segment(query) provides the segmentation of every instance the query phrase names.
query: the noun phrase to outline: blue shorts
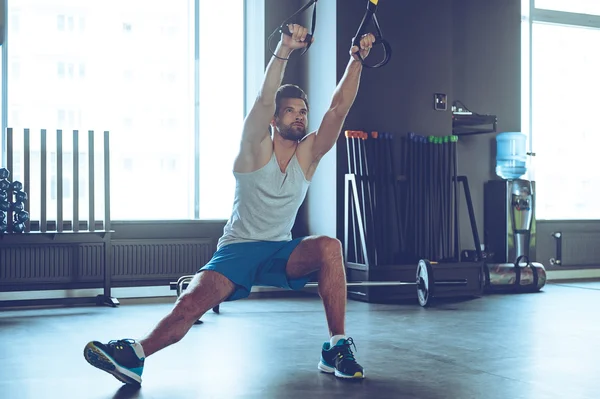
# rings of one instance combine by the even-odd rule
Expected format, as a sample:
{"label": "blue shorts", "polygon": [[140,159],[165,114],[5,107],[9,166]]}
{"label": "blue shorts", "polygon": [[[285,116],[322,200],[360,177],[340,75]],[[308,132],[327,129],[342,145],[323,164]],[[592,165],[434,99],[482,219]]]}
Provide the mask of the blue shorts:
{"label": "blue shorts", "polygon": [[198,271],[211,270],[218,272],[226,277],[236,285],[235,292],[225,301],[234,301],[248,297],[253,285],[282,288],[292,290],[301,290],[310,279],[311,274],[297,279],[289,279],[286,274],[286,266],[291,253],[302,240],[302,238],[297,238],[289,241],[268,242],[264,241],[243,243],[235,243],[226,245],[217,250],[210,261]]}

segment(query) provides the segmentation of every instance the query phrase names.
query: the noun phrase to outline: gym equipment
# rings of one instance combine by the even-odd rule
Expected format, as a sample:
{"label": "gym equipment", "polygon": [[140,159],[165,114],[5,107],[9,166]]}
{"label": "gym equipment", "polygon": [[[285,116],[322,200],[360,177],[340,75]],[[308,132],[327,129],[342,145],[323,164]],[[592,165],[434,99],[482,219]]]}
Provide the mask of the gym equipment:
{"label": "gym equipment", "polygon": [[[89,281],[81,279],[79,271],[81,261],[76,255],[62,257],[61,253],[76,254],[82,246],[92,245],[97,255],[88,259],[97,271],[95,283],[101,284],[104,292],[91,296],[56,298],[46,297],[42,294],[30,299],[16,299],[0,300],[0,307],[26,304],[69,303],[93,303],[115,307],[119,305],[119,301],[111,295],[113,268],[111,257],[111,237],[114,232],[111,228],[110,211],[111,197],[110,192],[111,180],[109,131],[68,131],[60,129],[18,129],[7,127],[5,133],[5,166],[14,180],[18,180],[22,183],[12,185],[7,194],[9,209],[6,216],[7,232],[0,237],[0,252],[22,254],[10,257],[12,267],[3,267],[3,277],[0,282],[0,292],[19,291],[89,288]],[[42,267],[35,267],[35,259],[39,258],[44,266],[44,252],[40,256],[37,247],[47,248],[51,258],[57,254],[60,267],[51,272]],[[34,218],[28,199],[28,192],[35,193],[36,213]],[[86,214],[80,211],[80,200],[86,196]],[[69,181],[70,198],[65,197],[64,183]],[[71,209],[69,220],[64,220],[66,205]],[[85,191],[80,186],[81,176],[85,176]],[[50,195],[51,185],[56,185],[55,195]],[[104,198],[100,208],[97,201],[100,195]],[[13,168],[15,160],[19,160],[19,168]],[[52,171],[52,182],[48,171]],[[40,179],[31,179],[37,175]],[[100,212],[104,216],[98,219]],[[52,215],[50,222],[47,215]]]}
{"label": "gym equipment", "polygon": [[[484,269],[484,274],[485,278],[484,291],[488,293],[521,292],[535,292],[539,291],[545,286],[547,278],[546,270],[542,264],[537,262],[530,262],[527,256],[522,255],[518,258],[514,264],[510,263],[485,264]],[[524,266],[522,260],[525,260]]]}
{"label": "gym equipment", "polygon": [[271,48],[271,43],[272,39],[276,33],[282,33],[291,36],[288,27],[289,23],[294,23],[293,21],[296,16],[307,10],[310,6],[314,5],[313,10],[312,20],[310,33],[307,34],[305,40],[308,43],[300,55],[303,55],[310,48],[316,27],[316,4],[318,0],[310,0],[309,2],[281,23],[281,25],[272,32],[269,36],[267,42],[267,47],[273,56],[279,59],[284,60],[289,60],[289,58],[284,58],[277,56]]}
{"label": "gym equipment", "polygon": [[[363,35],[368,33],[367,26],[372,21],[376,30],[374,44],[382,44],[384,51],[384,59],[380,62],[374,65],[366,64],[359,52],[357,55],[364,67],[371,68],[378,68],[387,64],[391,58],[392,50],[388,41],[383,38],[383,34],[378,22],[376,15],[379,0],[368,0],[367,4],[367,8],[359,27],[355,35],[352,39],[352,46],[358,46]],[[267,47],[273,56],[282,60],[289,60],[289,58],[283,58],[276,55],[272,49],[271,42],[276,33],[282,33],[291,36],[288,28],[288,24],[293,23],[294,18],[314,5],[310,32],[306,36],[307,45],[300,55],[303,55],[310,48],[316,27],[316,18],[317,0],[311,0],[280,24],[269,36],[267,40]]]}
{"label": "gym equipment", "polygon": [[21,191],[23,188],[23,184],[19,181],[15,181],[11,183],[11,190],[15,192]]}
{"label": "gym equipment", "polygon": [[[348,281],[406,281],[412,278],[415,263],[422,259],[433,261],[437,281],[448,280],[466,281],[467,285],[440,287],[436,290],[436,297],[456,298],[479,297],[483,294],[483,264],[479,262],[464,262],[460,260],[458,225],[458,186],[456,145],[459,136],[431,137],[410,133],[396,141],[390,132],[367,132],[347,131],[346,138],[349,173],[345,174],[344,201],[344,257],[346,261]],[[392,302],[412,298],[414,292],[403,287],[367,286],[356,286],[348,290],[349,298],[369,302]],[[403,155],[399,164],[394,154],[398,152]]]}
{"label": "gym equipment", "polygon": [[[425,259],[421,259],[418,264],[416,271],[416,282],[394,281],[349,281],[345,284],[349,287],[361,286],[359,287],[377,287],[412,286],[416,287],[416,293],[419,304],[423,307],[427,307],[431,305],[436,295],[437,288],[442,287],[463,287],[467,285],[467,280],[443,280],[437,281],[434,275],[434,270],[432,265],[436,263]],[[193,278],[193,275],[187,275],[179,278],[177,282],[170,282],[170,289],[177,291],[177,298],[185,290]],[[309,282],[304,287],[318,287],[318,282]],[[212,309],[217,313],[220,311],[218,306]]]}
{"label": "gym equipment", "polygon": [[392,50],[388,41],[383,38],[383,34],[380,27],[376,16],[376,12],[378,7],[378,0],[368,0],[367,5],[367,9],[355,35],[352,39],[352,46],[359,46],[362,35],[369,33],[367,29],[368,24],[372,21],[376,30],[374,44],[382,44],[384,51],[384,59],[375,65],[367,65],[362,57],[358,51],[357,55],[363,66],[369,68],[378,68],[387,64],[391,58]]}
{"label": "gym equipment", "polygon": [[28,197],[26,192],[22,191],[18,191],[15,193],[15,197],[18,202],[23,202],[27,201]]}
{"label": "gym equipment", "polygon": [[[6,168],[0,168],[0,175],[0,207],[0,234],[15,232],[13,233],[20,233],[24,232],[25,228],[24,222],[29,221],[29,213],[25,210],[25,203],[27,199],[27,195],[23,190],[23,184],[19,181],[9,182],[10,171]],[[13,195],[15,199],[13,202]]]}
{"label": "gym equipment", "polygon": [[26,211],[19,211],[14,214],[14,218],[16,223],[21,223],[25,222],[29,220],[29,213]]}
{"label": "gym equipment", "polygon": [[[348,163],[347,181],[356,185],[356,190],[348,186],[347,205],[349,212],[347,216],[346,240],[351,262],[365,263],[367,255],[371,262],[377,265],[399,263],[411,264],[421,258],[444,262],[458,260],[458,225],[456,182],[456,144],[459,136],[423,136],[410,132],[401,142],[403,155],[400,165],[396,164],[394,136],[388,132],[367,132],[347,130],[345,134]],[[364,239],[365,249],[360,248]]]}
{"label": "gym equipment", "polygon": [[13,226],[13,232],[18,233],[23,233],[25,229],[25,227],[24,223],[14,223]]}

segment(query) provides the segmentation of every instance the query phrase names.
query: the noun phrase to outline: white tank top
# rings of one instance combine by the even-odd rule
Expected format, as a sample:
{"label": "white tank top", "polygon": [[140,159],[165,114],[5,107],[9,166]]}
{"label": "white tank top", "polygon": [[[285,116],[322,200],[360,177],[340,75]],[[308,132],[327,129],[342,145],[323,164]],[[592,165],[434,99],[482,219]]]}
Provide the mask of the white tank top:
{"label": "white tank top", "polygon": [[274,152],[268,163],[258,170],[248,173],[233,172],[236,182],[236,186],[232,214],[224,228],[224,233],[217,243],[217,250],[227,244],[256,241],[282,241],[291,240],[292,236],[291,232],[298,210],[305,198],[310,182],[306,179],[295,154],[291,158],[285,172],[281,172]]}

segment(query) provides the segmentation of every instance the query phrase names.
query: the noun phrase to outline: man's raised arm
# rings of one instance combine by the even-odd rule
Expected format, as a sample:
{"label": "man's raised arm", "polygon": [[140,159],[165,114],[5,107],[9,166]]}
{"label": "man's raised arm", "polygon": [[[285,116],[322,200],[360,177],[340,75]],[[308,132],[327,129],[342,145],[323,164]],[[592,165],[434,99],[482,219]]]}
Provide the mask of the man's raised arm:
{"label": "man's raised arm", "polygon": [[360,49],[354,45],[350,50],[351,57],[344,74],[337,86],[334,93],[330,107],[325,114],[317,132],[315,140],[312,146],[312,152],[313,160],[317,161],[329,151],[336,142],[346,117],[355,100],[358,90],[363,66],[356,53],[360,51],[360,54],[363,59],[367,57],[374,41],[374,37],[371,33],[363,36],[360,43]]}
{"label": "man's raised arm", "polygon": [[308,32],[306,28],[296,24],[289,24],[290,36],[283,34],[277,46],[275,53],[277,57],[272,57],[266,69],[263,84],[250,111],[247,116],[244,122],[242,137],[242,152],[246,152],[249,155],[257,153],[261,142],[269,135],[269,131],[268,127],[274,115],[275,109],[275,95],[281,84],[287,63],[287,60],[277,58],[289,58],[290,54],[296,49],[306,47],[305,39]]}

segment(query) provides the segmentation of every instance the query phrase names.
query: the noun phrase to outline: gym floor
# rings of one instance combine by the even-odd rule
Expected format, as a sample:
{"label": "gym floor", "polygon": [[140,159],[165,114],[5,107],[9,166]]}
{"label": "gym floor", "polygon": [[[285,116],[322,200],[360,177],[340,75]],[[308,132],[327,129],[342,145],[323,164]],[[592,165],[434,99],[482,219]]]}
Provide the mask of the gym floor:
{"label": "gym floor", "polygon": [[501,399],[532,398],[598,398],[600,390],[600,329],[597,306],[600,300],[600,282],[548,284],[540,294],[491,295],[472,300],[447,302],[425,310],[416,304],[371,304],[348,300],[347,332],[355,339],[357,360],[365,367],[366,380],[343,381],[317,371],[321,345],[327,334],[320,298],[310,294],[301,297],[250,299],[224,304],[219,315],[209,312],[203,318],[204,324],[194,326],[182,341],[147,359],[141,389],[130,389],[109,375],[88,365],[81,354],[87,340],[106,340],[141,336],[171,308],[174,298],[134,300],[122,300],[119,308],[83,307],[7,310],[0,312],[0,399],[168,398],[173,399],[198,398],[469,398]]}

